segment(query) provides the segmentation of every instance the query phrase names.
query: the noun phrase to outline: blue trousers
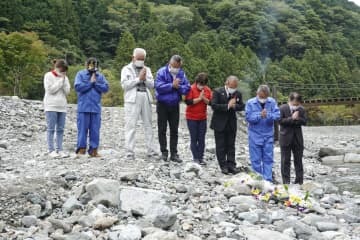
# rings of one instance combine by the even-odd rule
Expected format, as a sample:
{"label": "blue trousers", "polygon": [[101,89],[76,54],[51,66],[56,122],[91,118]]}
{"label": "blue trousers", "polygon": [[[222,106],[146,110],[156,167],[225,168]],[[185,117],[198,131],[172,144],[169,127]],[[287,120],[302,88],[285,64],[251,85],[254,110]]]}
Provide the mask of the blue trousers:
{"label": "blue trousers", "polygon": [[202,160],[204,155],[205,143],[205,138],[207,127],[207,120],[187,120],[187,123],[190,134],[191,142],[190,146],[194,160]]}
{"label": "blue trousers", "polygon": [[269,138],[264,138],[263,141],[259,141],[259,139],[256,140],[256,143],[253,139],[249,138],[249,147],[250,157],[252,168],[255,172],[259,173],[266,180],[272,182],[272,178],[273,156],[273,137],[267,137]]}
{"label": "blue trousers", "polygon": [[97,149],[99,145],[100,134],[101,120],[101,115],[100,113],[78,112],[77,124],[78,132],[78,137],[77,148],[76,152],[78,153],[79,149],[83,148],[86,149],[87,147],[87,139],[89,136],[89,148],[88,153],[91,154],[93,150],[93,149]]}
{"label": "blue trousers", "polygon": [[54,143],[54,135],[56,129],[56,150],[58,151],[62,151],[63,149],[62,145],[63,141],[64,127],[65,125],[66,113],[64,112],[46,111],[45,113],[47,125],[47,140],[49,153],[55,150]]}

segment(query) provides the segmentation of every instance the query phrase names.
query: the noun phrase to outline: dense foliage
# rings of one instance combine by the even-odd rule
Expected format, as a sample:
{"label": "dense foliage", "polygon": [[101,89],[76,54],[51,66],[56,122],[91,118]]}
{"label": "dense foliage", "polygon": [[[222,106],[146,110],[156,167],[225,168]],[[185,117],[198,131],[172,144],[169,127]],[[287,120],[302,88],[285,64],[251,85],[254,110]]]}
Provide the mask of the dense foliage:
{"label": "dense foliage", "polygon": [[243,80],[241,87],[247,98],[260,82],[270,82],[276,85],[280,96],[285,96],[291,91],[296,89],[308,98],[356,96],[360,96],[360,7],[345,0],[199,0],[154,0],[150,1],[140,0],[13,0],[0,2],[0,94],[15,94],[24,97],[42,99],[42,76],[50,67],[51,58],[59,57],[66,58],[72,66],[69,75],[72,80],[76,71],[81,68],[86,57],[95,56],[100,59],[102,68],[110,82],[112,91],[104,99],[107,105],[121,105],[121,89],[119,85],[119,73],[122,66],[130,61],[132,50],[135,46],[144,47],[148,52],[147,63],[155,73],[158,68],[166,63],[171,55],[177,53],[184,57],[187,75],[191,80],[200,71],[209,72],[212,87],[220,86],[228,74],[238,75]]}

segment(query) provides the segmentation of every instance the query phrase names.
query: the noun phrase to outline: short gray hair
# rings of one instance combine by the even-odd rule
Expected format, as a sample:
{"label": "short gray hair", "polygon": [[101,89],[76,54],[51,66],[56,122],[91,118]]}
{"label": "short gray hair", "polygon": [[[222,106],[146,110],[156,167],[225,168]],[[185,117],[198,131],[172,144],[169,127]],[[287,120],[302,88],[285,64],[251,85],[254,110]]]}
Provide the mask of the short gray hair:
{"label": "short gray hair", "polygon": [[145,58],[146,56],[146,50],[142,48],[135,48],[133,51],[133,56],[137,56],[135,55],[139,53],[144,55]]}
{"label": "short gray hair", "polygon": [[174,55],[170,58],[170,62],[176,62],[181,64],[182,62],[182,57],[179,55]]}
{"label": "short gray hair", "polygon": [[257,90],[257,94],[261,92],[265,93],[268,97],[270,94],[270,87],[269,89],[268,85],[260,85]]}
{"label": "short gray hair", "polygon": [[239,81],[238,77],[234,75],[231,75],[226,78],[226,83],[230,83],[230,82],[234,81],[238,82]]}

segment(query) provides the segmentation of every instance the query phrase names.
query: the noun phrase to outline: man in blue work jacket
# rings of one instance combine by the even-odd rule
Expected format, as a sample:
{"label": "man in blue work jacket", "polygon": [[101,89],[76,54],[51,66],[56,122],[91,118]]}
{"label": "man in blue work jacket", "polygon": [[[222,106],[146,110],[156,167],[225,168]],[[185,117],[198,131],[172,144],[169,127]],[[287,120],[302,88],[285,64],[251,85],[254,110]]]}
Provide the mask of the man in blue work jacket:
{"label": "man in blue work jacket", "polygon": [[100,134],[101,116],[101,100],[102,94],[107,92],[109,88],[108,83],[104,75],[98,72],[98,62],[96,58],[89,58],[86,63],[86,69],[79,71],[76,76],[75,79],[74,87],[77,93],[78,99],[78,109],[77,107],[78,114],[77,119],[78,137],[76,153],[82,155],[86,153],[87,145],[87,137],[89,134],[89,147],[88,152],[91,157],[99,157],[98,150]]}
{"label": "man in blue work jacket", "polygon": [[251,164],[253,170],[261,175],[266,180],[272,182],[273,153],[274,131],[274,121],[279,120],[280,116],[280,112],[276,102],[273,98],[269,97],[270,93],[269,87],[266,85],[262,85],[258,88],[256,97],[248,100],[245,108],[248,125],[249,148]]}
{"label": "man in blue work jacket", "polygon": [[169,64],[163,67],[158,70],[155,82],[155,88],[157,101],[158,127],[158,135],[163,161],[168,161],[168,154],[166,134],[167,128],[167,123],[169,123],[170,131],[170,160],[180,163],[182,161],[179,156],[177,150],[178,138],[179,116],[179,106],[182,96],[186,95],[190,90],[190,85],[185,73],[181,68],[182,64],[182,59],[179,55],[175,55],[170,58]]}

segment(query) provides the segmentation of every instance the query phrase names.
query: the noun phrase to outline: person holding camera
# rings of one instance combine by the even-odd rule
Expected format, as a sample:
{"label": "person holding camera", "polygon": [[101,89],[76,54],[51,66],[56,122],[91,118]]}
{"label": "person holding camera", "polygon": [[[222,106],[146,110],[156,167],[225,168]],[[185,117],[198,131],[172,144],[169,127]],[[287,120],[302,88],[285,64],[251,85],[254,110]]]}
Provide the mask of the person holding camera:
{"label": "person holding camera", "polygon": [[155,157],[158,158],[159,154],[155,148],[153,142],[152,117],[152,108],[151,104],[153,99],[150,90],[154,88],[154,80],[150,68],[144,65],[146,55],[146,51],[141,48],[135,48],[133,51],[132,62],[122,68],[121,73],[121,85],[124,90],[125,125],[125,145],[127,158],[131,160],[135,160],[135,154],[134,150],[135,146],[135,136],[137,120],[141,117],[144,128],[147,151],[147,158]]}
{"label": "person holding camera", "polygon": [[[44,77],[44,86],[45,90],[44,103],[44,109],[46,118],[47,126],[47,139],[49,155],[52,158],[62,158],[70,156],[63,152],[63,138],[66,115],[67,100],[66,97],[70,92],[70,85],[68,77],[66,75],[68,68],[67,62],[63,59],[59,59],[54,61],[54,69],[51,71],[46,73]],[[56,130],[56,150],[54,144],[54,138],[55,128]]]}
{"label": "person holding camera", "polygon": [[304,147],[304,143],[302,131],[302,125],[306,125],[306,113],[304,109],[301,105],[302,99],[301,95],[295,92],[294,92],[289,95],[289,102],[280,106],[280,142],[279,140],[281,151],[281,172],[282,176],[283,184],[290,184],[291,155],[293,152],[294,160],[294,164],[296,176],[294,184],[303,184],[303,174],[304,176],[302,160]]}
{"label": "person holding camera", "polygon": [[78,96],[77,109],[78,114],[77,119],[78,137],[76,153],[82,155],[86,154],[87,144],[87,137],[89,134],[89,145],[88,154],[92,157],[100,157],[98,150],[100,136],[101,116],[101,100],[102,94],[107,92],[109,88],[108,83],[104,75],[98,72],[98,62],[96,58],[91,57],[86,62],[86,69],[80,71],[76,74],[74,86]]}

